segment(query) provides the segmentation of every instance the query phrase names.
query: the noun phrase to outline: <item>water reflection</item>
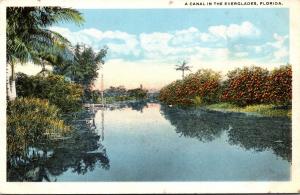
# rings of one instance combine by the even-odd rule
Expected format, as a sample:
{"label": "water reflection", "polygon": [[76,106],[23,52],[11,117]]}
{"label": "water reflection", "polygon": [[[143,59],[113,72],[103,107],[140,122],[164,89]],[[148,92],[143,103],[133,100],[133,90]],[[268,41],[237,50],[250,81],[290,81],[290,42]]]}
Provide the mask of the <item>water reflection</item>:
{"label": "water reflection", "polygon": [[285,160],[291,161],[291,121],[287,118],[280,118],[260,117],[236,113],[225,113],[196,109],[191,109],[171,108],[167,106],[161,106],[161,114],[175,127],[176,132],[182,136],[196,138],[203,142],[211,141],[217,138],[225,131],[228,136],[228,143],[232,145],[237,145],[247,150],[260,151],[271,150],[278,156]]}
{"label": "water reflection", "polygon": [[28,147],[27,156],[14,156],[9,159],[7,163],[7,177],[8,181],[56,181],[55,177],[61,175],[64,171],[70,170],[74,173],[79,174],[85,174],[89,171],[93,171],[97,165],[106,170],[110,168],[109,159],[106,153],[106,150],[103,145],[99,142],[100,136],[93,130],[95,124],[86,122],[90,119],[93,120],[93,114],[88,112],[84,112],[79,116],[77,116],[77,120],[73,122],[74,131],[66,139],[45,143],[43,148]]}
{"label": "water reflection", "polygon": [[129,101],[115,102],[117,103],[107,105],[107,109],[112,111],[113,110],[121,110],[125,108],[131,108],[133,110],[138,111],[142,113],[145,108],[148,108],[148,102],[150,101],[145,100],[141,100],[137,101],[133,100],[135,101]]}
{"label": "water reflection", "polygon": [[143,113],[143,109],[146,108],[148,108],[147,101],[139,101],[137,102],[129,102],[127,105],[127,107],[132,109],[133,110],[139,111],[139,112]]}
{"label": "water reflection", "polygon": [[[275,118],[248,116],[244,114],[214,112],[201,109],[191,109],[171,108],[167,106],[140,101],[115,104],[98,110],[99,118],[88,112],[84,112],[75,117],[71,117],[70,121],[76,130],[67,139],[59,140],[29,147],[26,157],[12,157],[7,164],[8,181],[57,181],[85,181],[89,180],[94,181],[148,181],[152,180],[171,181],[176,180],[180,181],[227,180],[249,180],[288,179],[289,163],[279,161],[269,152],[269,156],[249,155],[245,150],[249,150],[257,152],[269,150],[279,157],[290,162],[291,158],[291,121],[286,118]],[[274,168],[270,171],[263,172],[270,163]],[[245,167],[253,168],[250,172],[245,171]],[[106,135],[104,143],[104,130],[106,130]],[[181,137],[194,138],[196,139],[185,139]],[[110,167],[110,159],[114,166]],[[258,160],[261,164],[256,166]],[[119,112],[124,108],[130,108]],[[274,158],[276,162],[269,160]],[[115,112],[109,111],[119,109]],[[109,151],[109,158],[106,152]],[[184,156],[182,159],[177,156]]]}
{"label": "water reflection", "polygon": [[166,106],[161,106],[161,112],[164,117],[171,122],[172,125],[176,127],[176,132],[182,136],[196,138],[201,141],[204,142],[212,141],[213,140],[221,135],[224,129],[228,129],[229,125],[227,121],[229,120],[227,116],[219,113],[206,112],[202,110],[198,110],[194,109],[184,110],[180,108],[170,108]]}

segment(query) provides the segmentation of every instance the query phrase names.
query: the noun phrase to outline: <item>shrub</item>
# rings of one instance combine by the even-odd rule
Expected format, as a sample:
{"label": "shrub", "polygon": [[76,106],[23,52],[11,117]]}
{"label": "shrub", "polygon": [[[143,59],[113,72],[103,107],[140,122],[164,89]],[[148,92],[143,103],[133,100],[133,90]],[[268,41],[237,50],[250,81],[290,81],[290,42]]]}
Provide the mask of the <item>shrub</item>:
{"label": "shrub", "polygon": [[81,108],[83,92],[83,88],[78,84],[70,83],[66,81],[63,76],[51,74],[47,76],[28,76],[24,74],[18,74],[17,77],[16,84],[18,96],[25,97],[34,97],[42,99],[48,99],[50,103],[54,104],[61,109],[62,113],[67,113],[77,111]]}
{"label": "shrub", "polygon": [[279,68],[274,70],[271,72],[267,83],[266,82],[267,88],[267,94],[265,95],[268,100],[273,103],[278,104],[291,104],[292,100],[292,69],[291,65],[286,65],[288,66],[283,66]]}
{"label": "shrub", "polygon": [[147,97],[147,93],[148,91],[144,89],[140,88],[135,88],[137,89],[131,89],[126,92],[128,93],[129,97],[133,97],[137,99],[143,99]]}
{"label": "shrub", "polygon": [[29,147],[38,147],[48,141],[52,138],[56,136],[62,136],[71,129],[63,123],[65,122],[59,118],[59,109],[54,105],[49,104],[49,101],[35,98],[18,98],[13,101],[9,101],[7,107],[7,149],[8,157],[13,156],[23,156]]}
{"label": "shrub", "polygon": [[242,69],[238,68],[232,71],[227,74],[228,79],[224,83],[224,90],[221,97],[222,101],[230,102],[242,106],[252,104],[262,103],[266,101],[266,97],[267,89],[265,84],[268,80],[268,74],[269,74],[268,70],[253,66],[252,68],[245,67]]}
{"label": "shrub", "polygon": [[220,74],[209,69],[202,69],[193,74],[190,74],[182,80],[176,81],[164,87],[160,91],[159,99],[163,102],[169,104],[182,105],[187,106],[195,104],[195,98],[200,98],[201,102],[206,103],[213,103],[219,101],[219,96],[221,84],[221,78]]}
{"label": "shrub", "polygon": [[160,91],[159,98],[163,103],[177,105],[197,105],[201,99],[201,104],[211,104],[220,101],[242,106],[255,104],[270,103],[278,105],[291,105],[292,101],[292,70],[291,65],[286,65],[274,70],[270,72],[268,70],[258,67],[253,66],[251,67],[238,68],[228,73],[227,78],[223,83],[220,82],[221,78],[219,73],[208,70],[200,70],[194,74],[191,74],[182,80],[175,81],[164,87]]}
{"label": "shrub", "polygon": [[201,106],[203,102],[201,98],[202,97],[196,96],[193,100],[194,105],[199,106]]}
{"label": "shrub", "polygon": [[164,103],[174,105],[182,105],[186,106],[188,105],[192,105],[193,102],[192,99],[187,98],[185,93],[184,88],[183,81],[179,80],[177,80],[168,85],[164,87],[160,90],[159,99],[161,101]]}
{"label": "shrub", "polygon": [[283,66],[270,72],[268,70],[257,67],[246,68],[241,69],[239,68],[227,74],[228,78],[224,83],[224,89],[221,97],[222,101],[229,102],[242,106],[254,104],[268,103],[283,104],[291,104],[292,96],[292,74],[291,65],[286,65],[288,66]]}
{"label": "shrub", "polygon": [[97,103],[101,103],[101,91],[97,90],[94,90],[88,88],[84,89],[83,103],[84,102]]}

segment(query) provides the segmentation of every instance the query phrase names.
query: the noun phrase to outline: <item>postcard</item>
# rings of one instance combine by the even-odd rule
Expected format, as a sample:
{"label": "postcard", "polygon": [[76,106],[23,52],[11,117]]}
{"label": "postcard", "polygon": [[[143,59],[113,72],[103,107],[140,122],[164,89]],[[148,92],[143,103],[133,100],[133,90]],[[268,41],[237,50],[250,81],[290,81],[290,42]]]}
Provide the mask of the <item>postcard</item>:
{"label": "postcard", "polygon": [[78,1],[36,0],[26,1],[5,0],[1,2],[1,43],[1,72],[1,140],[0,193],[40,194],[45,193],[98,193],[102,194],[131,193],[276,193],[300,192],[299,144],[300,72],[300,43],[299,0],[242,1],[234,0],[189,1],[181,0],[146,0]]}

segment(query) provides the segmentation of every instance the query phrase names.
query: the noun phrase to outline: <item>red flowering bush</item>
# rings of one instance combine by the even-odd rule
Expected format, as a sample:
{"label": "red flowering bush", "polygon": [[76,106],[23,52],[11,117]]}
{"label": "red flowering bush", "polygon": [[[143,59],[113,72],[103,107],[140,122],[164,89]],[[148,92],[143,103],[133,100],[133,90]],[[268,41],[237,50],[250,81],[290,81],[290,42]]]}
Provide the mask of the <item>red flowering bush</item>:
{"label": "red flowering bush", "polygon": [[266,84],[268,92],[265,97],[271,102],[277,104],[291,104],[292,98],[292,69],[291,65],[285,65],[287,66],[283,66],[278,69],[273,70],[270,74],[268,81]]}
{"label": "red flowering bush", "polygon": [[220,74],[211,70],[203,69],[193,74],[191,74],[182,80],[175,81],[161,89],[159,99],[164,103],[176,105],[184,105],[186,106],[196,104],[197,102],[209,104],[214,103],[219,101],[228,102],[241,106],[244,106],[253,104],[270,103],[284,105],[291,104],[292,98],[292,70],[291,65],[286,65],[272,71],[258,67],[250,67],[238,68],[232,71],[227,74],[227,78],[222,84]]}
{"label": "red flowering bush", "polygon": [[249,68],[245,67],[242,69],[238,68],[232,71],[227,74],[228,79],[224,83],[224,89],[222,95],[221,100],[233,103],[242,106],[252,104],[262,103],[266,100],[265,95],[267,89],[265,84],[268,80],[269,73],[268,70],[258,67],[253,67]]}
{"label": "red flowering bush", "polygon": [[160,101],[168,104],[181,105],[188,106],[194,104],[194,100],[197,96],[201,98],[202,102],[207,103],[213,103],[219,100],[219,95],[221,83],[220,77],[221,78],[220,74],[211,70],[206,69],[202,69],[194,73],[189,75],[182,80],[178,80],[168,85],[161,89],[159,97]]}
{"label": "red flowering bush", "polygon": [[245,68],[241,69],[239,68],[229,72],[227,75],[228,79],[224,83],[224,87],[223,92],[221,98],[222,101],[229,102],[242,106],[253,104],[266,103],[274,103],[285,104],[291,102],[292,94],[292,73],[291,66],[287,65],[269,72],[268,70],[258,67]]}

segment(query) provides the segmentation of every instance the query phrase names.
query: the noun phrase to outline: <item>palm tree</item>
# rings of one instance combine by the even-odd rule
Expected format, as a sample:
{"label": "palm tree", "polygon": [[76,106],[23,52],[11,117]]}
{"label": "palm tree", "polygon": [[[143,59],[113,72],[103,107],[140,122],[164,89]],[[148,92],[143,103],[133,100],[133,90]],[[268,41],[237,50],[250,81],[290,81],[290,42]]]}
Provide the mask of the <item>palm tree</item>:
{"label": "palm tree", "polygon": [[53,7],[7,7],[7,28],[6,32],[7,38],[7,63],[11,68],[11,79],[7,78],[8,99],[12,100],[16,98],[15,81],[15,64],[19,63],[23,64],[29,61],[36,63],[42,60],[48,60],[45,56],[55,49],[60,48],[56,46],[66,49],[71,45],[68,40],[59,34],[48,29],[49,26],[61,21],[72,21],[80,25],[83,21],[81,14],[76,10],[67,8]]}
{"label": "palm tree", "polygon": [[46,69],[46,65],[50,65],[61,66],[66,63],[72,63],[75,61],[75,57],[73,53],[72,49],[68,44],[67,47],[59,45],[59,43],[54,42],[53,46],[52,47],[42,48],[41,49],[36,51],[36,54],[34,54],[33,62],[36,64],[40,64],[42,66],[42,70],[38,73],[44,76],[50,71]]}
{"label": "palm tree", "polygon": [[74,57],[74,61],[70,61],[66,63],[62,64],[62,66],[56,67],[54,68],[55,73],[63,75],[68,77],[74,82],[83,85],[85,89],[86,90],[90,89],[93,84],[94,80],[97,78],[99,69],[103,68],[104,62],[105,64],[104,59],[106,55],[108,48],[106,47],[102,48],[99,52],[95,52],[91,47],[81,44],[83,45],[76,44],[74,52],[75,56]]}
{"label": "palm tree", "polygon": [[182,71],[182,79],[184,79],[184,71],[191,71],[190,68],[192,67],[187,65],[187,61],[183,60],[179,65],[176,65],[176,69],[178,72],[178,70]]}

